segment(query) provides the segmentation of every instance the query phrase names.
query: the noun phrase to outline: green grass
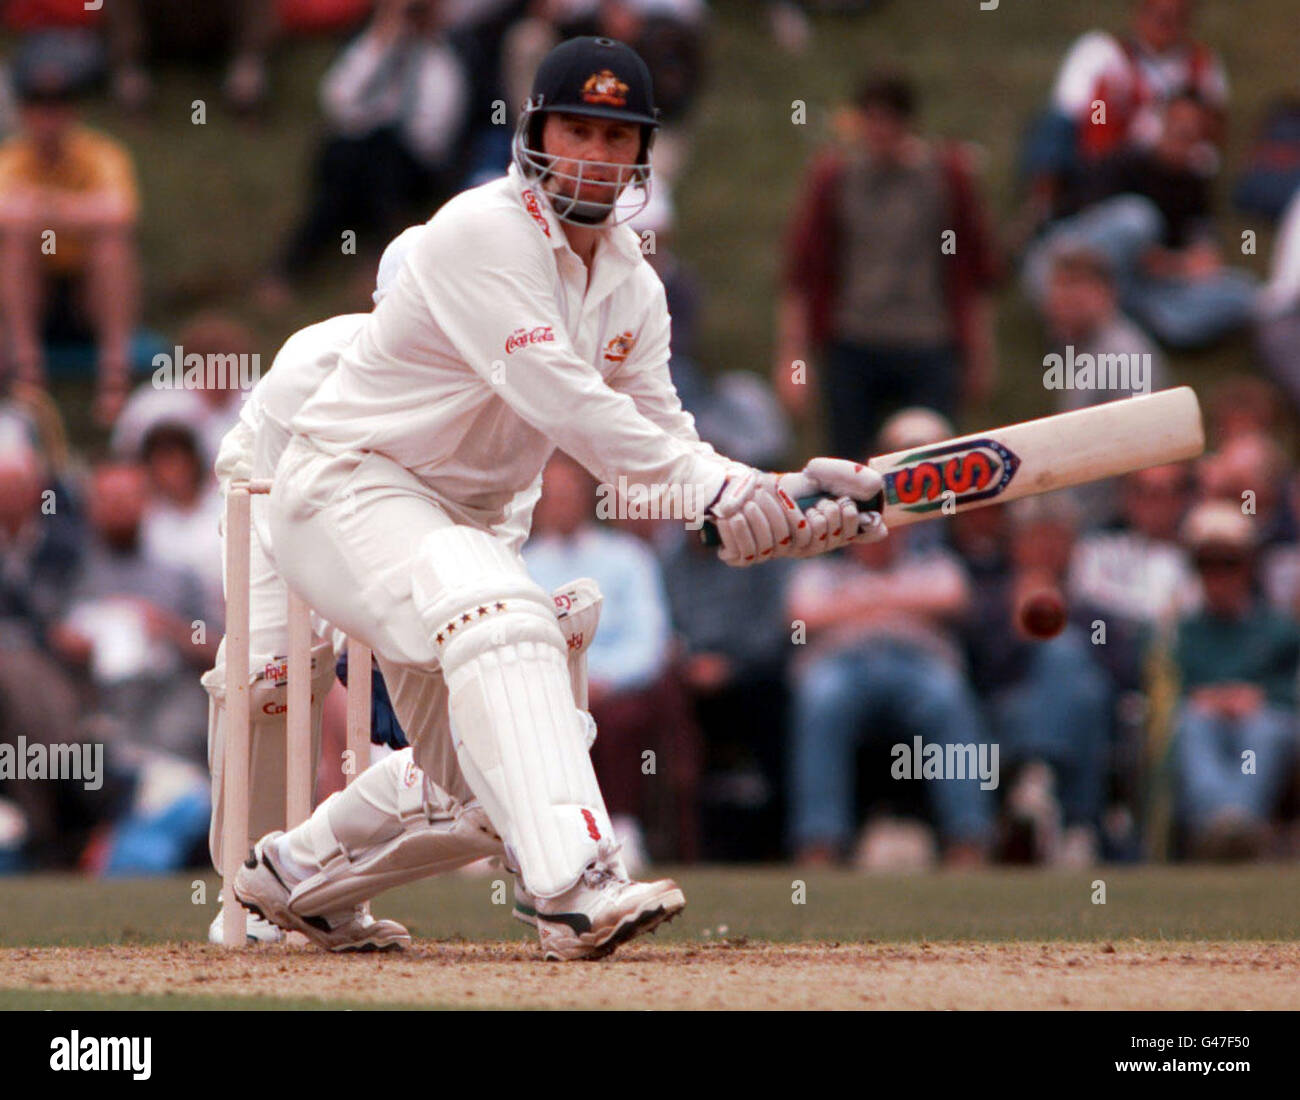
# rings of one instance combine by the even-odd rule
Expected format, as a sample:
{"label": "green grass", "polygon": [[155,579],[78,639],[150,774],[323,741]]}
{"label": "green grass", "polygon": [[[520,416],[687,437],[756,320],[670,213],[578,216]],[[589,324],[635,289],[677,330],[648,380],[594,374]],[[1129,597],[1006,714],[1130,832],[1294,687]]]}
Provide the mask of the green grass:
{"label": "green grass", "polygon": [[[984,174],[996,219],[1003,224],[1017,212],[1014,178],[1018,140],[1027,119],[1043,104],[1062,53],[1076,35],[1092,27],[1125,28],[1131,0],[1068,3],[1004,0],[996,11],[980,12],[978,0],[894,0],[863,16],[817,18],[813,46],[801,57],[778,51],[753,0],[716,0],[706,89],[694,118],[695,152],[677,193],[679,224],[674,247],[700,271],[706,293],[701,355],[705,369],[769,369],[773,291],[784,225],[807,157],[824,136],[829,109],[850,92],[859,74],[877,63],[906,66],[920,86],[925,131],[975,142],[985,150]],[[143,193],[147,320],[170,336],[199,307],[230,308],[254,321],[265,364],[290,331],[328,314],[365,306],[363,291],[377,241],[362,241],[362,253],[311,283],[297,306],[280,316],[259,319],[250,310],[250,290],[302,207],[312,150],[322,129],[316,87],[338,44],[330,40],[287,43],[275,63],[273,109],[265,120],[251,124],[230,117],[219,102],[217,73],[165,67],[158,74],[155,111],[147,121],[126,121],[106,102],[91,107],[91,121],[124,139],[136,155]],[[1293,0],[1240,0],[1200,7],[1199,33],[1223,52],[1233,84],[1230,141],[1223,179],[1233,179],[1263,104],[1294,85]],[[1039,330],[1028,308],[1009,289],[1001,298],[999,352],[1003,376],[991,408],[973,413],[974,420],[993,423],[1046,411]],[[1180,378],[1204,385],[1223,371],[1248,367],[1249,351],[1239,342],[1203,355],[1172,360]],[[1224,205],[1221,230],[1230,243],[1247,227],[1260,230],[1260,256],[1243,261],[1261,272],[1269,250],[1267,227],[1242,221]],[[66,385],[61,390],[76,440],[90,436],[82,386]],[[808,105],[807,125],[791,125],[791,103],[798,98]],[[208,105],[206,125],[191,124],[191,103],[201,97]]]}
{"label": "green grass", "polygon": [[[689,898],[686,915],[660,932],[660,939],[677,942],[743,937],[775,941],[897,942],[975,940],[979,941],[1230,940],[1292,940],[1300,938],[1300,868],[1264,866],[1240,869],[1180,867],[1102,868],[1084,872],[1000,870],[966,874],[858,875],[846,872],[802,873],[790,868],[693,868],[674,873]],[[130,881],[103,881],[64,876],[0,879],[0,947],[148,944],[202,939],[215,908],[192,904],[194,879],[184,877]],[[476,941],[526,938],[532,933],[508,917],[508,906],[493,904],[493,879],[452,876],[392,891],[376,902],[376,912],[405,922],[417,938]],[[1106,883],[1106,904],[1092,904],[1095,880]],[[804,904],[794,904],[795,880],[806,883]],[[215,883],[204,879],[208,899],[216,899]]]}

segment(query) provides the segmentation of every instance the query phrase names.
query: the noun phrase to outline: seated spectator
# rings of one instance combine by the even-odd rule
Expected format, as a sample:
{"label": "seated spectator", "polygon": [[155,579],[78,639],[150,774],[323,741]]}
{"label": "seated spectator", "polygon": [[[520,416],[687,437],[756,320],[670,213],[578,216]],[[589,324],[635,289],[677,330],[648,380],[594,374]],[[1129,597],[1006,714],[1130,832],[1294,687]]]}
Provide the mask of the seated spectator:
{"label": "seated spectator", "polygon": [[221,631],[202,617],[207,613],[201,583],[191,572],[155,560],[143,550],[143,525],[148,493],[147,473],[138,463],[102,462],[93,470],[87,496],[91,533],[76,580],[68,593],[66,613],[50,632],[50,641],[60,658],[88,672],[96,694],[96,707],[117,739],[204,765],[206,761],[207,699],[197,675],[212,664]]}
{"label": "seated spectator", "polygon": [[1259,295],[1256,339],[1262,362],[1273,379],[1284,388],[1295,412],[1300,412],[1300,189],[1297,189],[1283,216],[1274,244],[1269,280]]}
{"label": "seated spectator", "polygon": [[99,356],[99,386],[95,410],[98,421],[107,426],[121,409],[129,379],[129,342],[138,311],[138,263],[135,238],[138,198],[131,159],[122,145],[80,125],[66,75],[56,69],[33,71],[20,88],[22,131],[0,145],[0,311],[7,331],[10,368],[21,381],[44,384],[45,340],[94,340]]}
{"label": "seated spectator", "polygon": [[[523,554],[530,576],[550,591],[581,576],[595,579],[604,595],[598,630],[588,654],[589,708],[600,731],[591,754],[625,858],[643,861],[647,839],[656,850],[666,846],[662,832],[684,830],[685,811],[676,806],[677,823],[651,819],[667,802],[695,795],[693,789],[682,790],[695,779],[695,745],[681,688],[671,670],[672,655],[668,608],[659,566],[651,550],[634,536],[596,523],[596,493],[590,474],[566,456],[558,453],[546,466],[543,492],[535,510],[532,532]],[[655,771],[645,773],[643,753],[656,753]],[[677,836],[678,842],[695,843],[693,821],[688,836]]]}
{"label": "seated spectator", "polygon": [[[1113,274],[1105,258],[1091,250],[1065,247],[1052,257],[1044,310],[1053,353],[1074,364],[1091,363],[1095,372],[1089,385],[1070,384],[1079,373],[1078,365],[1071,377],[1063,378],[1056,398],[1058,411],[1068,411],[1168,387],[1170,381],[1164,358],[1155,342],[1119,310]],[[1111,364],[1118,364],[1112,378]]]}
{"label": "seated spectator", "polygon": [[[941,548],[912,552],[909,545],[913,528],[902,528],[878,543],[851,545],[847,554],[799,562],[790,581],[787,614],[806,633],[807,651],[796,657],[792,681],[793,705],[789,783],[791,845],[799,862],[821,866],[837,859],[849,844],[864,813],[854,808],[855,763],[860,746],[899,743],[911,749],[914,738],[942,746],[987,744],[985,728],[953,628],[971,605],[970,585],[960,560]],[[981,790],[979,777],[928,779],[923,787],[950,865],[983,862],[992,837],[993,808],[991,791]]]}
{"label": "seated spectator", "polygon": [[[1001,606],[986,609],[986,617],[968,626],[968,649],[974,681],[988,700],[997,740],[1001,744],[1004,775],[1015,777],[1006,787],[1005,809],[1011,830],[1007,840],[1015,855],[1050,864],[1085,866],[1095,861],[1105,800],[1114,686],[1102,656],[1115,656],[1125,641],[1118,627],[1107,635],[1105,649],[1092,643],[1098,611],[1078,598],[1067,602],[1070,620],[1060,633],[1046,640],[1029,637],[1022,624],[1022,611],[1029,598],[1047,593],[1064,602],[1067,569],[1074,546],[1077,510],[1067,494],[1018,501],[1008,509],[1012,525],[1010,570],[1000,584]],[[1123,647],[1132,664],[1127,678],[1137,681],[1137,646]]]}
{"label": "seated spectator", "polygon": [[1080,185],[1078,213],[1060,221],[1025,255],[1025,288],[1032,301],[1043,302],[1052,249],[1067,243],[1092,249],[1106,257],[1115,273],[1121,308],[1166,344],[1180,349],[1204,346],[1249,322],[1258,288],[1251,274],[1227,266],[1213,233],[1211,184],[1199,163],[1199,151],[1208,116],[1203,104],[1188,94],[1170,100],[1163,112],[1164,127],[1157,143],[1149,149],[1130,145],[1097,165]]}
{"label": "seated spectator", "polygon": [[1227,374],[1207,390],[1201,388],[1207,438],[1210,447],[1221,448],[1243,435],[1260,435],[1273,439],[1283,438],[1286,432],[1286,401],[1279,388],[1266,379],[1252,374]]}
{"label": "seated spectator", "polygon": [[[78,685],[48,648],[48,632],[61,613],[80,562],[82,533],[69,509],[60,509],[57,495],[51,511],[43,494],[50,485],[43,461],[17,417],[0,419],[0,743],[16,747],[21,736],[31,743],[70,743],[77,740],[80,703]],[[20,856],[23,864],[34,869],[71,865],[85,841],[84,831],[72,838],[67,813],[70,792],[61,785],[41,780],[0,780],[0,794],[15,804],[22,817],[24,843]]]}
{"label": "seated spectator", "polygon": [[1255,531],[1255,546],[1261,551],[1297,541],[1297,521],[1285,491],[1291,473],[1286,456],[1274,439],[1258,431],[1238,434],[1226,440],[1221,447],[1201,460],[1198,466],[1200,494],[1204,497],[1232,503],[1250,517]]}
{"label": "seated spectator", "polygon": [[1067,588],[1071,601],[1081,601],[1094,606],[1108,623],[1123,623],[1135,628],[1152,629],[1165,625],[1199,605],[1198,585],[1186,549],[1177,542],[1179,528],[1191,499],[1192,471],[1186,463],[1148,468],[1131,474],[1119,481],[1120,522],[1117,526],[1085,533],[1078,541],[1068,568]]}
{"label": "seated spectator", "polygon": [[[138,388],[131,395],[114,425],[109,445],[115,456],[138,461],[145,437],[154,428],[165,423],[185,425],[196,433],[205,469],[212,469],[223,438],[238,419],[243,397],[260,376],[261,364],[253,333],[242,322],[219,312],[205,312],[195,317],[180,331],[177,349],[169,349],[168,369]],[[184,362],[202,362],[202,370],[186,370],[185,385],[172,384],[183,363],[175,363],[178,351]],[[169,382],[165,385],[158,384],[158,376]]]}
{"label": "seated spectator", "polygon": [[[997,268],[969,155],[953,144],[926,140],[914,131],[916,93],[907,78],[884,74],[866,79],[856,98],[853,143],[815,158],[790,225],[778,312],[774,384],[784,404],[796,416],[807,413],[815,392],[824,404],[831,454],[863,454],[890,412],[907,405],[925,405],[952,417],[962,401],[979,405],[991,389],[994,358],[990,292]],[[953,232],[961,245],[949,253],[941,248],[945,233]]]}
{"label": "seated spectator", "polygon": [[141,529],[142,550],[148,558],[191,572],[203,585],[205,609],[202,618],[216,627],[223,623],[223,567],[219,534],[222,515],[222,498],[211,470],[200,452],[196,434],[187,426],[164,423],[150,430],[140,451],[149,480],[149,498]]}
{"label": "seated spectator", "polygon": [[343,231],[371,232],[374,252],[413,220],[423,220],[459,186],[462,166],[458,153],[470,106],[468,77],[462,62],[442,31],[442,0],[378,0],[372,21],[345,49],[323,77],[320,96],[330,131],[317,155],[307,212],[291,236],[261,294],[265,305],[282,304],[291,292],[290,282],[303,276],[326,248],[339,249]]}
{"label": "seated spectator", "polygon": [[111,76],[112,91],[119,104],[128,109],[142,108],[152,96],[152,83],[146,67],[150,60],[175,61],[178,57],[204,58],[223,52],[230,57],[222,90],[232,109],[246,111],[261,105],[267,90],[266,61],[276,29],[276,4],[265,0],[231,0],[218,4],[197,0],[114,0],[104,5],[112,71]]}
{"label": "seated spectator", "polygon": [[791,625],[785,613],[786,588],[792,564],[789,560],[772,561],[759,569],[735,569],[718,560],[716,548],[707,547],[694,531],[679,529],[661,559],[673,626],[681,646],[681,673],[703,741],[704,758],[701,782],[703,860],[776,859],[782,855],[788,692],[784,676],[791,648]]}
{"label": "seated spectator", "polygon": [[1036,213],[1055,217],[1061,197],[1083,169],[1131,145],[1150,146],[1158,140],[1162,110],[1173,97],[1193,92],[1212,112],[1199,156],[1214,160],[1213,143],[1221,143],[1228,93],[1226,73],[1219,55],[1192,37],[1193,0],[1135,0],[1131,32],[1122,38],[1100,29],[1083,34],[1070,48],[1057,75],[1048,111],[1035,124],[1026,148],[1026,170],[1030,176]]}
{"label": "seated spectator", "polygon": [[1193,856],[1204,858],[1249,858],[1263,853],[1268,841],[1268,824],[1291,777],[1296,757],[1296,678],[1300,663],[1300,630],[1293,621],[1266,609],[1254,591],[1256,538],[1252,520],[1229,502],[1207,502],[1192,510],[1184,529],[1184,540],[1192,552],[1205,594],[1205,609],[1186,617],[1179,625],[1173,658],[1181,684],[1171,749],[1176,800]]}

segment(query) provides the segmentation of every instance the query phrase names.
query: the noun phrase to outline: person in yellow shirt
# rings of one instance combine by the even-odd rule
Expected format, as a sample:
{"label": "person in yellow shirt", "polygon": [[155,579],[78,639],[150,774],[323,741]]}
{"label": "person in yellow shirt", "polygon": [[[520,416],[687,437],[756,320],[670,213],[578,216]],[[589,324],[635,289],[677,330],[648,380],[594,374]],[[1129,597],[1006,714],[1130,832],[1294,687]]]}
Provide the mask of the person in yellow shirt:
{"label": "person in yellow shirt", "polygon": [[129,380],[129,340],[138,312],[138,265],[135,235],[139,202],[133,166],[129,154],[118,142],[81,126],[71,86],[57,70],[34,71],[20,84],[20,131],[0,145],[0,316],[4,324],[9,364],[17,379],[39,385],[44,383],[43,337],[51,331],[85,333],[97,346],[99,375],[95,414],[100,423],[110,424],[124,401]]}

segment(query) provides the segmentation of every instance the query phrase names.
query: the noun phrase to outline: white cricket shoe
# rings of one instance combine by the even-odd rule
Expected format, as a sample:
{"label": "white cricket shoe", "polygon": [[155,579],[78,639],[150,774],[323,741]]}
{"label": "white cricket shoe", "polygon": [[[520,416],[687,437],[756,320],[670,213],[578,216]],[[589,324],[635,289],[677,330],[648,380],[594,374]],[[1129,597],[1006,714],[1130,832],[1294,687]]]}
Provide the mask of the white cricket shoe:
{"label": "white cricket shoe", "polygon": [[[284,931],[260,916],[249,914],[246,921],[246,939],[249,944],[260,943],[282,943],[286,937]],[[219,945],[224,944],[224,905],[221,905],[209,926],[207,938],[209,943]]]}
{"label": "white cricket shoe", "polygon": [[254,913],[287,931],[298,931],[320,947],[333,952],[358,952],[400,950],[410,945],[411,938],[406,928],[393,920],[375,920],[363,905],[337,913],[315,916],[301,915],[293,911],[290,904],[292,890],[288,883],[291,877],[274,862],[274,841],[284,834],[278,830],[261,838],[236,875],[234,889],[235,898]]}
{"label": "white cricket shoe", "polygon": [[602,958],[612,953],[619,945],[672,919],[685,908],[684,895],[675,882],[667,879],[646,883],[632,881],[610,866],[594,863],[587,869],[574,887],[555,898],[534,900],[535,918],[544,958],[557,961]]}

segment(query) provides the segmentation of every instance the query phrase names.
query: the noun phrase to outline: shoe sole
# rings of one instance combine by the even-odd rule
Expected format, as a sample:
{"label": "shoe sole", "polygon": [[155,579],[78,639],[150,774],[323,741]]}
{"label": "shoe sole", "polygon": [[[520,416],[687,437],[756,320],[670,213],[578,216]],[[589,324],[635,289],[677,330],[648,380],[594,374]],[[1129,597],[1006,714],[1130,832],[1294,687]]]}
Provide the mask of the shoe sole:
{"label": "shoe sole", "polygon": [[[401,940],[381,942],[370,939],[359,942],[333,945],[321,942],[319,930],[284,905],[278,904],[272,907],[250,899],[241,893],[237,877],[233,890],[236,900],[245,908],[280,928],[300,932],[317,946],[332,953],[358,953],[362,954],[401,951],[407,945]],[[257,870],[259,861],[255,853],[251,852],[243,867],[252,871]],[[278,882],[283,883],[272,865],[262,857],[261,861]]]}
{"label": "shoe sole", "polygon": [[641,934],[655,931],[660,925],[669,923],[685,909],[685,896],[679,888],[654,903],[651,907],[625,917],[613,930],[606,939],[590,947],[585,954],[577,956],[564,956],[554,952],[546,952],[544,958],[548,961],[594,961],[608,957],[621,945]]}

